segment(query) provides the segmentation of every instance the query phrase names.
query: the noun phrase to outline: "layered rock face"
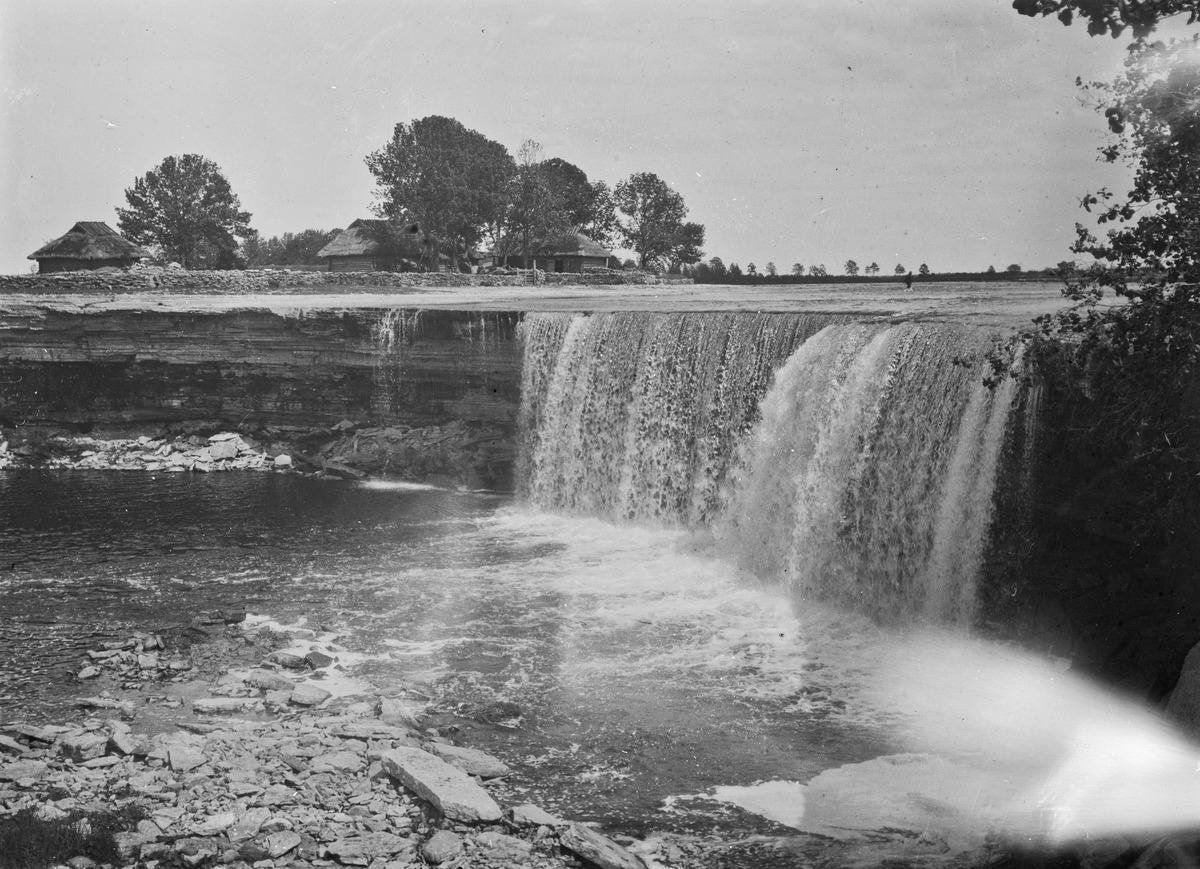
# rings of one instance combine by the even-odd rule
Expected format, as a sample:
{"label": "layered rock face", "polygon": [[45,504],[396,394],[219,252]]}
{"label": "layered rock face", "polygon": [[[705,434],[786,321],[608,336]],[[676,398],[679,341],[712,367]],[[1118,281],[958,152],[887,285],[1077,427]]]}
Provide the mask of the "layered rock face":
{"label": "layered rock face", "polygon": [[[126,435],[190,423],[213,428],[294,432],[328,428],[348,419],[360,429],[387,429],[393,437],[375,443],[410,445],[438,439],[422,432],[457,423],[455,463],[475,461],[460,454],[468,448],[487,452],[474,475],[489,485],[510,486],[520,388],[520,352],[515,333],[519,314],[356,310],[298,311],[284,314],[261,310],[240,310],[211,313],[170,313],[140,310],[80,314],[45,307],[6,315],[0,322],[0,426],[62,426],[74,431]],[[402,463],[391,468],[403,476]]]}

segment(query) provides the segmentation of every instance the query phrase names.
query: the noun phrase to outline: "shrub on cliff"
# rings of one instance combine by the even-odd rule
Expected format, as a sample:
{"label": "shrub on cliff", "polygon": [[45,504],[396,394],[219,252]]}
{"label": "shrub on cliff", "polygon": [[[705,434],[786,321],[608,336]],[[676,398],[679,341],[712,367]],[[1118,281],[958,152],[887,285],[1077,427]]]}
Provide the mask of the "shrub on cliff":
{"label": "shrub on cliff", "polygon": [[[1103,240],[1079,223],[1073,252],[1092,255],[1096,263],[1081,269],[1063,263],[1064,294],[1072,304],[1059,312],[1042,316],[993,355],[994,381],[1010,372],[1017,347],[1024,348],[1025,361],[1075,397],[1085,409],[1093,441],[1144,467],[1148,503],[1143,512],[1148,519],[1139,536],[1177,532],[1199,526],[1200,484],[1200,392],[1194,384],[1200,352],[1200,37],[1151,43],[1144,38],[1154,23],[1128,21],[1139,35],[1128,51],[1124,73],[1113,83],[1079,83],[1087,99],[1106,117],[1112,139],[1099,151],[1106,162],[1126,162],[1134,171],[1133,187],[1122,196],[1104,189],[1085,196],[1080,204],[1109,229]],[[1119,32],[1122,21],[1114,5],[1099,3],[1109,11],[1092,20],[1089,30]],[[1050,6],[1068,12],[1073,3],[1024,3],[1037,11]]]}

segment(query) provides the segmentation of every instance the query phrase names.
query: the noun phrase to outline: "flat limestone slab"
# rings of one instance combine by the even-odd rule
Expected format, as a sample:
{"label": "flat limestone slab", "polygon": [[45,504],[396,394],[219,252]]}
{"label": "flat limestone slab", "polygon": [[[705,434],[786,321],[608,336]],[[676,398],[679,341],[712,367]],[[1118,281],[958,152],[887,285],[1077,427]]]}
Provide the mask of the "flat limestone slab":
{"label": "flat limestone slab", "polygon": [[480,750],[431,742],[428,747],[430,752],[467,773],[485,779],[501,777],[511,773],[511,769],[502,761]]}
{"label": "flat limestone slab", "polygon": [[636,855],[599,833],[577,823],[572,824],[560,832],[560,841],[563,847],[590,863],[603,869],[645,869],[645,863]]}
{"label": "flat limestone slab", "polygon": [[464,772],[433,755],[418,748],[400,747],[383,753],[380,759],[384,771],[422,798],[432,803],[449,819],[469,823],[486,823],[501,820],[501,809],[491,796]]}

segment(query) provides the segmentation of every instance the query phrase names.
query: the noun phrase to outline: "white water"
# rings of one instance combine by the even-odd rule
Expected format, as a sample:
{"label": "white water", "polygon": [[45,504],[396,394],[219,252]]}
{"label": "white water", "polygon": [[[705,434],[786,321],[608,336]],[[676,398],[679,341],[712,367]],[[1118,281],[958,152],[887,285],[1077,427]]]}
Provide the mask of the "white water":
{"label": "white water", "polygon": [[839,602],[874,614],[968,625],[974,613],[975,586],[987,544],[994,485],[1014,389],[1010,382],[993,393],[982,386],[982,361],[990,336],[977,329],[939,325],[842,323],[808,315],[531,315],[524,323],[526,349],[523,397],[524,477],[527,497],[540,507],[621,520],[643,520],[710,530],[722,555],[755,575],[787,584],[805,598]]}

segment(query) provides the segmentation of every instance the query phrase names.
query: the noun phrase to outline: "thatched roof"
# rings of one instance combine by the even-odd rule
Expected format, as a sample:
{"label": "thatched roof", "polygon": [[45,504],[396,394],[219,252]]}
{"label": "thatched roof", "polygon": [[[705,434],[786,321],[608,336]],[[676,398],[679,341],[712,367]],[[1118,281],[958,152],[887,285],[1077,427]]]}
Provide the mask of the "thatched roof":
{"label": "thatched roof", "polygon": [[[378,219],[357,219],[334,238],[315,255],[319,257],[346,256],[373,256],[381,249],[377,234],[386,232],[389,221]],[[405,239],[411,241],[411,245],[404,244],[401,254],[418,258],[422,253],[425,236],[416,224],[412,224],[404,235]]]}
{"label": "thatched roof", "polygon": [[98,221],[82,221],[76,223],[66,234],[48,243],[26,258],[31,259],[50,259],[101,260],[124,259],[135,260],[148,255],[143,249],[125,238],[105,223]]}
{"label": "thatched roof", "polygon": [[597,242],[575,228],[554,239],[546,241],[538,245],[530,252],[530,256],[553,257],[576,256],[608,258],[615,255],[604,248]]}

